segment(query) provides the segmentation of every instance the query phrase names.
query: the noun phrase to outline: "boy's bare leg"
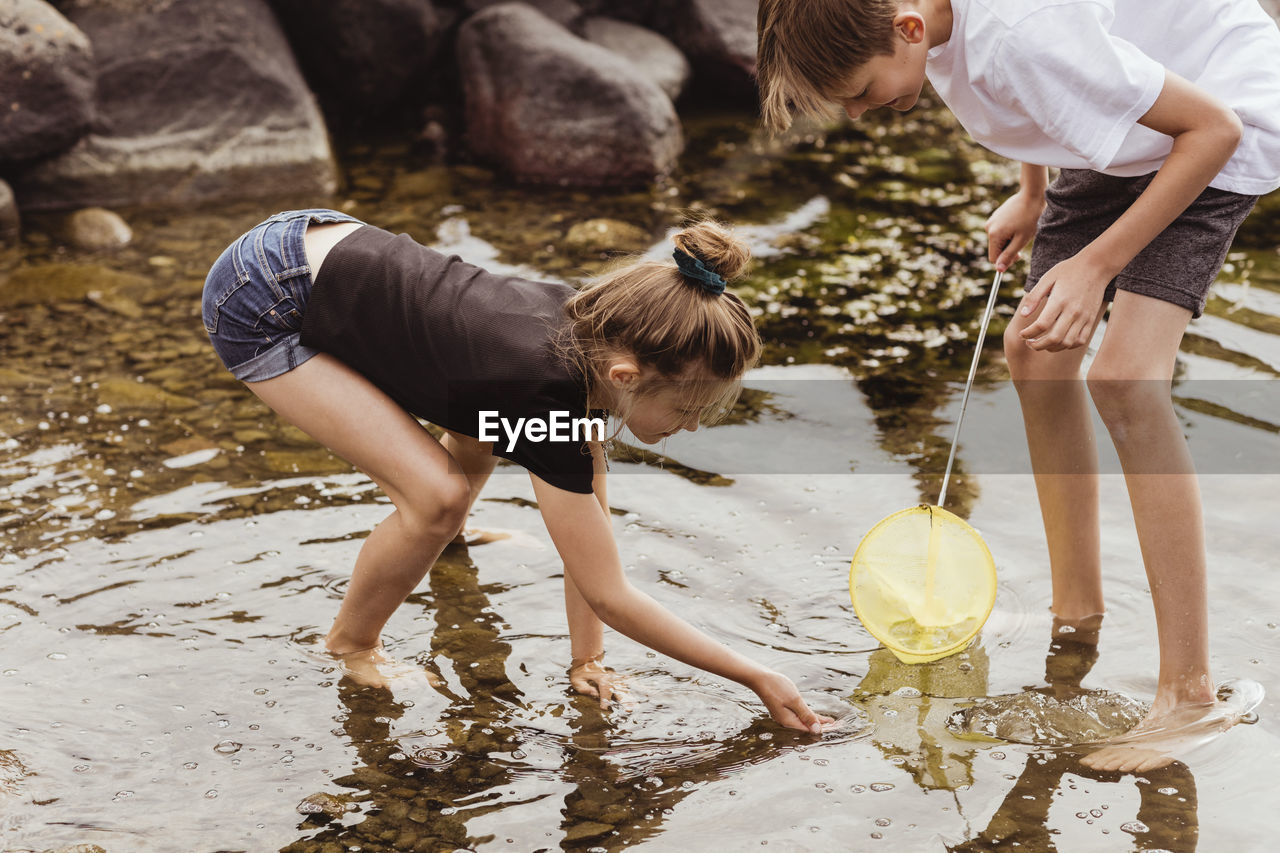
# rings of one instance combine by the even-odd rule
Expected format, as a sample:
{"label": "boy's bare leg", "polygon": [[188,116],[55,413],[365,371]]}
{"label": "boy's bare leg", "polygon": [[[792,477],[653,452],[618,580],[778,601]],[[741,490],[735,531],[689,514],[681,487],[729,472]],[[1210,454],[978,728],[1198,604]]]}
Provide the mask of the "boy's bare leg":
{"label": "boy's bare leg", "polygon": [[[1171,386],[1177,350],[1192,313],[1171,303],[1122,291],[1117,295],[1106,334],[1088,377],[1089,390],[1110,433],[1124,471],[1156,617],[1160,660],[1156,695],[1151,710],[1134,732],[1181,729],[1202,719],[1224,728],[1239,721],[1214,715],[1215,689],[1209,673],[1205,551],[1200,493],[1191,455],[1172,405]],[[1099,770],[1145,770],[1169,762],[1168,745],[1155,743],[1118,745],[1087,756],[1085,763]]]}
{"label": "boy's bare leg", "polygon": [[370,476],[390,498],[396,509],[369,534],[361,548],[342,605],[325,642],[329,652],[342,658],[352,675],[377,684],[386,660],[380,653],[381,628],[424,576],[444,548],[460,530],[473,497],[468,478],[448,451],[410,415],[363,377],[329,355],[320,354],[280,377],[248,384],[250,389],[276,412]]}
{"label": "boy's bare leg", "polygon": [[[1098,506],[1098,463],[1090,405],[1079,369],[1086,353],[1083,347],[1054,352],[1032,350],[1018,334],[1038,317],[1038,313],[1027,317],[1017,313],[1005,333],[1006,359],[1019,396],[1049,553],[1052,579],[1052,611],[1059,620],[1071,625],[1103,613]],[[1101,308],[1094,322],[1095,330],[1102,313]]]}

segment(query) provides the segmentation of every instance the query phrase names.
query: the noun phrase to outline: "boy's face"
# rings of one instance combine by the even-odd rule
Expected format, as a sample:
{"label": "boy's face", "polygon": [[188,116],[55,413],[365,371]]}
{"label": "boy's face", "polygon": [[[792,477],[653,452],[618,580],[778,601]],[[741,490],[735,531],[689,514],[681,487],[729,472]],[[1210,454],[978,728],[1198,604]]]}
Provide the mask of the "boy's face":
{"label": "boy's face", "polygon": [[852,71],[841,86],[830,94],[851,119],[856,119],[869,109],[888,107],[901,111],[909,110],[917,103],[925,78],[925,63],[929,46],[924,40],[924,25],[920,16],[908,13],[899,15],[895,20],[894,53],[878,56]]}

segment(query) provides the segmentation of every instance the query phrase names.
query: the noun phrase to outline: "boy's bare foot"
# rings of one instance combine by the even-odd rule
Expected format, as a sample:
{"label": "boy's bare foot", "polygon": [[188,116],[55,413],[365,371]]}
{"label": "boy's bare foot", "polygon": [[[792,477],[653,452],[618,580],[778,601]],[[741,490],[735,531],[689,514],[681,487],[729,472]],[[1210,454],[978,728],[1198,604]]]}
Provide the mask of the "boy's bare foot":
{"label": "boy's bare foot", "polygon": [[1144,772],[1166,766],[1181,755],[1212,740],[1236,724],[1253,721],[1253,711],[1263,699],[1263,688],[1256,682],[1245,680],[1232,680],[1224,683],[1219,687],[1216,700],[1209,703],[1185,703],[1166,710],[1154,709],[1134,728],[1081,759],[1081,763],[1094,770],[1118,772]]}
{"label": "boy's bare foot", "polygon": [[431,669],[389,657],[380,645],[372,648],[345,653],[328,652],[329,657],[338,662],[340,671],[345,675],[363,686],[379,688],[397,686],[411,686],[416,683],[422,686],[438,689],[445,686],[443,679]]}
{"label": "boy's bare foot", "polygon": [[499,530],[485,530],[473,528],[466,528],[451,540],[452,545],[466,545],[470,547],[482,545],[511,538],[513,534],[509,531]]}

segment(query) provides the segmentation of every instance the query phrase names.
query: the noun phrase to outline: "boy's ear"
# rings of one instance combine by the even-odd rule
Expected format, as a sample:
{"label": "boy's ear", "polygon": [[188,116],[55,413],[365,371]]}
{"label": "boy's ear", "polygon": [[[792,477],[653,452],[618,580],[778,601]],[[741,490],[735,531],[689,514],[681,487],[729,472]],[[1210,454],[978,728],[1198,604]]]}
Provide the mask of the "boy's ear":
{"label": "boy's ear", "polygon": [[925,36],[925,24],[923,16],[919,12],[903,10],[897,13],[892,21],[897,34],[910,44],[917,44],[923,41]]}

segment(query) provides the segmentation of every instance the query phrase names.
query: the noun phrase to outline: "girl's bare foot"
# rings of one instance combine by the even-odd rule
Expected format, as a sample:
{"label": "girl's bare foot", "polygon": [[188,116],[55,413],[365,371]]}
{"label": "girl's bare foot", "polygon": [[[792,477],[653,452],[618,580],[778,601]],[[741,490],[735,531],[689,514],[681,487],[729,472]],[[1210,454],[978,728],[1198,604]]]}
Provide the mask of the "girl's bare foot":
{"label": "girl's bare foot", "polygon": [[1144,772],[1166,766],[1181,755],[1212,740],[1236,724],[1255,720],[1253,711],[1263,699],[1263,688],[1256,681],[1234,680],[1223,683],[1218,689],[1216,700],[1206,703],[1184,703],[1163,709],[1154,706],[1145,718],[1131,730],[1081,759],[1081,763],[1094,770],[1118,772]]}
{"label": "girl's bare foot", "polygon": [[364,686],[378,688],[396,686],[412,686],[416,684],[437,689],[445,686],[442,678],[432,670],[417,664],[398,660],[387,655],[381,645],[372,648],[343,653],[328,652],[329,657],[338,662],[339,668],[343,675]]}

